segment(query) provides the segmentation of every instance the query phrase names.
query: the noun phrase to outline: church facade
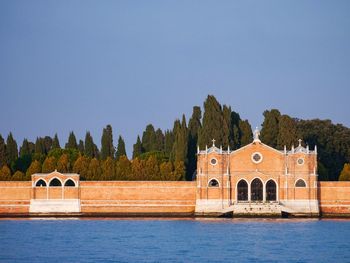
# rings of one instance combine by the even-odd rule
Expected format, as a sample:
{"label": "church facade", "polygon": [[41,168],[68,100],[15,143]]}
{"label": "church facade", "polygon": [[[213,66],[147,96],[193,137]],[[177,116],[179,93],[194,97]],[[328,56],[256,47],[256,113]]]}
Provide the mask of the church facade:
{"label": "church facade", "polygon": [[277,150],[261,142],[259,138],[259,131],[255,129],[253,142],[239,149],[232,151],[216,147],[214,139],[212,147],[202,150],[198,149],[196,205],[196,215],[233,213],[233,215],[279,215],[284,213],[296,215],[319,216],[319,210],[317,176],[317,148],[311,150],[308,146],[303,148],[301,139],[297,148],[288,149],[285,147],[283,151]]}

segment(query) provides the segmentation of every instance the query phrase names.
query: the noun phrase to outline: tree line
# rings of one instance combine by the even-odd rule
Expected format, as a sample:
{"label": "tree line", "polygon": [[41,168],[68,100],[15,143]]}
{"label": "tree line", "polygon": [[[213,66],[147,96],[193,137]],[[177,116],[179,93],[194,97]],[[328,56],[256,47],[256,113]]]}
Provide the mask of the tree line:
{"label": "tree line", "polygon": [[[141,136],[138,136],[133,148],[132,158],[127,158],[123,136],[119,135],[116,148],[113,141],[113,133],[111,125],[107,125],[102,132],[100,149],[96,145],[90,132],[86,132],[85,138],[78,141],[73,131],[69,135],[67,142],[62,147],[56,133],[52,139],[50,136],[38,137],[34,143],[24,139],[19,149],[16,141],[11,132],[5,140],[0,134],[0,180],[29,180],[32,174],[41,172],[47,173],[56,169],[63,173],[72,172],[80,174],[82,180],[192,180],[195,174],[197,161],[196,156],[198,146],[202,149],[212,144],[212,139],[216,139],[216,144],[234,150],[246,145],[252,142],[252,128],[248,121],[242,119],[238,113],[232,110],[230,106],[220,104],[214,96],[208,95],[202,108],[194,105],[192,114],[188,122],[184,114],[181,119],[175,120],[172,128],[164,131],[156,128],[151,124],[147,125]],[[261,141],[273,147],[282,150],[285,144],[289,148],[297,143],[299,138],[312,147],[317,144],[318,148],[318,163],[320,180],[337,180],[341,171],[345,164],[350,162],[350,129],[340,124],[334,125],[330,120],[303,120],[283,115],[276,109],[263,112],[264,118],[261,133]],[[343,175],[340,179],[347,180]]]}

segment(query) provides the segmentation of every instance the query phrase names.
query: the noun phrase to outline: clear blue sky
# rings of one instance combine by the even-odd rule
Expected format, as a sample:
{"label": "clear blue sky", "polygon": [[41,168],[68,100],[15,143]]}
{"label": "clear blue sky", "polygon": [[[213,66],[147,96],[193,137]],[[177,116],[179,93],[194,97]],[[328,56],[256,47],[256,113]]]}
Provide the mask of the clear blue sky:
{"label": "clear blue sky", "polygon": [[294,117],[330,119],[350,127],[350,1],[159,1],[26,1],[0,0],[0,132],[5,138],[11,130],[20,145],[24,137],[34,141],[37,136],[54,135],[57,131],[62,146],[66,142],[69,131],[73,130],[78,138],[84,138],[86,130],[90,131],[99,146],[103,126],[110,123],[113,128],[115,143],[119,134],[125,138],[129,154],[138,134],[142,133],[148,122],[163,129],[172,127],[173,121],[184,113],[189,118],[193,105],[201,105],[208,94],[214,94],[221,103],[230,105],[254,126],[260,125],[263,119],[262,113],[265,109],[278,108],[281,112]]}

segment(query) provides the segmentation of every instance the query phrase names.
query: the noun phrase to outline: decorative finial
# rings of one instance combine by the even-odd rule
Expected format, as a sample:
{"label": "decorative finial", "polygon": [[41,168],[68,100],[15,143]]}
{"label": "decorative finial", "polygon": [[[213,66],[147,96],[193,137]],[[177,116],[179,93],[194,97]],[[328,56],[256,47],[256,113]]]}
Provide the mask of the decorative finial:
{"label": "decorative finial", "polygon": [[213,147],[215,147],[215,141],[217,140],[213,139],[212,141],[213,143]]}
{"label": "decorative finial", "polygon": [[254,142],[261,142],[259,138],[260,134],[260,132],[257,126],[254,132]]}
{"label": "decorative finial", "polygon": [[299,148],[301,145],[302,139],[300,139],[298,140],[299,144]]}
{"label": "decorative finial", "polygon": [[200,152],[199,145],[197,145],[197,154],[201,153]]}

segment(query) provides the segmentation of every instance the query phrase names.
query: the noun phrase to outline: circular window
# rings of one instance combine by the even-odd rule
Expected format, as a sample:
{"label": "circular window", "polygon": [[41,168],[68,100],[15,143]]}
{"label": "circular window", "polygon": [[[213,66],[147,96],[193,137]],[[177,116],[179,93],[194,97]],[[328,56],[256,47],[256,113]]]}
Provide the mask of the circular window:
{"label": "circular window", "polygon": [[213,157],[210,161],[211,165],[216,165],[217,164],[217,160],[214,158]]}
{"label": "circular window", "polygon": [[304,163],[304,159],[303,158],[299,158],[297,161],[298,166],[299,165],[303,165]]}
{"label": "circular window", "polygon": [[253,153],[251,157],[251,158],[254,163],[260,163],[262,161],[263,157],[261,154],[262,153],[257,152],[255,153]]}

